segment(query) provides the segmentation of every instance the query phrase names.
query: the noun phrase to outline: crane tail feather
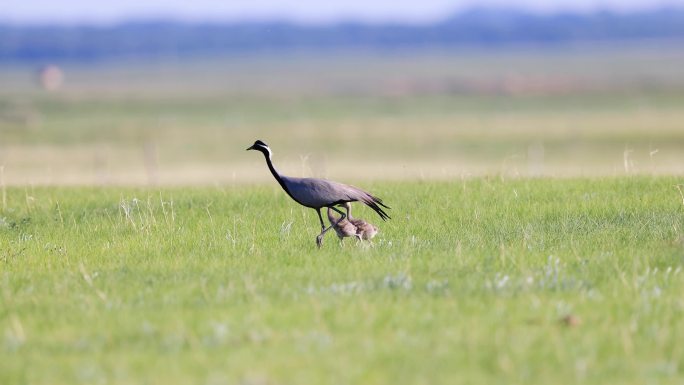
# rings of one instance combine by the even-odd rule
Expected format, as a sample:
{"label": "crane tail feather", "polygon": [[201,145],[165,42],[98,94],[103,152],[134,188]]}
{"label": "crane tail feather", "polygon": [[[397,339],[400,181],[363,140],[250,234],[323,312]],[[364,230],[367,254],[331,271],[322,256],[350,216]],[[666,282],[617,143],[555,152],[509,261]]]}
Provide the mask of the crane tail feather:
{"label": "crane tail feather", "polygon": [[392,209],[383,203],[381,199],[376,197],[369,194],[366,194],[361,200],[363,203],[375,211],[381,218],[384,222],[385,221],[392,218],[383,210],[382,206],[387,209]]}

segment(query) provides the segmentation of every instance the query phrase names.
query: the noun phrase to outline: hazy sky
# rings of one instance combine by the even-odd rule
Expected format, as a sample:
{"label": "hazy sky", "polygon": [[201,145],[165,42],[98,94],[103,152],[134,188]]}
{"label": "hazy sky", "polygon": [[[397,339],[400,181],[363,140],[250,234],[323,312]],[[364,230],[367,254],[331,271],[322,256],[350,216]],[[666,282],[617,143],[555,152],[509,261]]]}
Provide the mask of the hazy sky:
{"label": "hazy sky", "polygon": [[109,0],[0,0],[0,20],[18,23],[111,23],[129,19],[158,18],[171,18],[183,20],[246,20],[285,19],[313,23],[320,23],[339,20],[358,20],[370,22],[395,21],[424,22],[442,18],[461,9],[476,5],[520,7],[540,12],[551,12],[559,10],[587,11],[597,9],[609,9],[623,11],[667,5],[684,6],[684,0]]}

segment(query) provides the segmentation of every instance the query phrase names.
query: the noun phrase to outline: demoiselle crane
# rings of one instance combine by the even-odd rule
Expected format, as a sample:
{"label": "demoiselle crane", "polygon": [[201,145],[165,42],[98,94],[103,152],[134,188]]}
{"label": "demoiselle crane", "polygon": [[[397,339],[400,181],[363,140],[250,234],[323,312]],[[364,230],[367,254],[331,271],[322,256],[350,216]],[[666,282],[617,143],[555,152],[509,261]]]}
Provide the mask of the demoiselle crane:
{"label": "demoiselle crane", "polygon": [[324,207],[329,207],[341,214],[343,219],[348,215],[334,207],[345,203],[358,201],[363,203],[372,209],[384,220],[391,218],[382,208],[390,209],[381,199],[365,191],[356,187],[329,180],[317,178],[300,178],[281,175],[274,167],[272,161],[272,152],[268,145],[259,139],[246,150],[255,150],[263,153],[268,167],[274,177],[286,193],[294,200],[304,206],[315,210],[319,218],[321,226],[321,232],[316,238],[317,246],[321,248],[323,237],[332,225],[326,228],[320,209]]}

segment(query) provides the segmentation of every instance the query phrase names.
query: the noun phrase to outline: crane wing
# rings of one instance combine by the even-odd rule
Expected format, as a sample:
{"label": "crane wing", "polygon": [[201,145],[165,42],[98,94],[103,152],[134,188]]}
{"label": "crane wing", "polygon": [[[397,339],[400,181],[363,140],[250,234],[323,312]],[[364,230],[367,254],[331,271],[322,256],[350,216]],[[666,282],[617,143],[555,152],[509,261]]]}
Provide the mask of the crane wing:
{"label": "crane wing", "polygon": [[380,199],[365,191],[357,187],[319,178],[296,178],[283,176],[283,181],[288,192],[296,201],[305,206],[317,209],[347,202],[359,201],[365,204],[375,211],[383,220],[390,219],[390,217],[381,207],[390,209]]}

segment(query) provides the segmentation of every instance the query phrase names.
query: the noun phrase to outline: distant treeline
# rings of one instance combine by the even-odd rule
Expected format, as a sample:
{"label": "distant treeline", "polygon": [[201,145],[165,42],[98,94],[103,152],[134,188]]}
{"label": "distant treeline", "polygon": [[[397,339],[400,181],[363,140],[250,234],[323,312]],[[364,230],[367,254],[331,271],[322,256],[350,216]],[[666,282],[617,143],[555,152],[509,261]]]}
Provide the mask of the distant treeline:
{"label": "distant treeline", "polygon": [[513,10],[475,9],[460,13],[441,22],[428,25],[342,23],[323,26],[300,25],[284,22],[197,24],[165,21],[132,22],[111,26],[32,26],[0,25],[0,61],[91,60],[97,60],[123,56],[156,56],[228,53],[301,49],[314,50],[346,48],[397,49],[427,46],[449,47],[463,45],[501,45],[515,43],[530,43],[547,44],[576,41],[632,40],[660,38],[675,39],[684,38],[684,8],[664,8],[656,10],[627,13],[601,12],[586,14],[563,13],[550,15],[542,15]]}

